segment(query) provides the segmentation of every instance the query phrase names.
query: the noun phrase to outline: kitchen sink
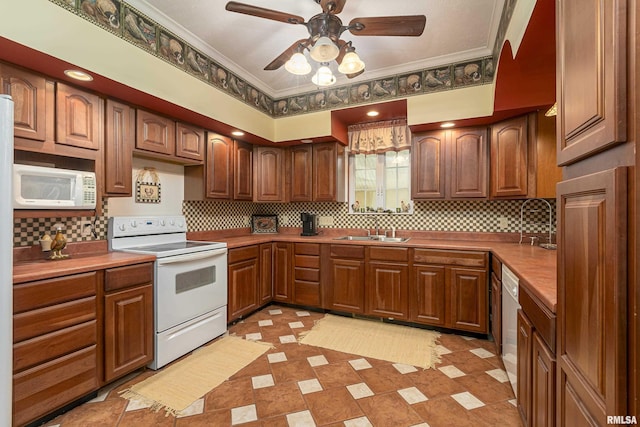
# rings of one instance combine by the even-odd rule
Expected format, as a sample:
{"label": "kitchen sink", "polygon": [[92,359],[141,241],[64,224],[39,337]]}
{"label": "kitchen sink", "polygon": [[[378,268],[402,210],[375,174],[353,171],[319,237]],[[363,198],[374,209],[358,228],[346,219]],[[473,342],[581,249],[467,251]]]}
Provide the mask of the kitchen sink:
{"label": "kitchen sink", "polygon": [[411,238],[407,237],[387,237],[382,235],[376,236],[356,236],[346,235],[348,236],[343,236],[335,238],[334,240],[339,240],[362,241],[375,241],[389,243],[402,243],[407,241]]}

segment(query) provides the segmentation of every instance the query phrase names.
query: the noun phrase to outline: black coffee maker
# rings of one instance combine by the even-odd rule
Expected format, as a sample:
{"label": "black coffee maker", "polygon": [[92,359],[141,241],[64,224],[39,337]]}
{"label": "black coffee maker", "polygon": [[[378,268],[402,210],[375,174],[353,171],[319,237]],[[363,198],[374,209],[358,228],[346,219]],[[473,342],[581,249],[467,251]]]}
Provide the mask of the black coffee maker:
{"label": "black coffee maker", "polygon": [[315,214],[307,213],[301,213],[301,220],[303,224],[303,230],[301,234],[303,236],[313,236],[318,234],[317,229],[317,217]]}

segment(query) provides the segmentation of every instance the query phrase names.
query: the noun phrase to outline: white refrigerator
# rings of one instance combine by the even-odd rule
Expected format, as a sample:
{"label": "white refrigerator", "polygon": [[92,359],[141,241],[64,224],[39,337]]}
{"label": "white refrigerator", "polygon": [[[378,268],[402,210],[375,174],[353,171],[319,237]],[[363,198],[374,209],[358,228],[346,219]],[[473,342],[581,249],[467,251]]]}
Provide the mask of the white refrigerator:
{"label": "white refrigerator", "polygon": [[12,418],[12,342],[13,284],[12,280],[13,262],[13,242],[12,169],[14,152],[13,151],[13,121],[14,107],[10,96],[0,94],[0,426],[10,426]]}

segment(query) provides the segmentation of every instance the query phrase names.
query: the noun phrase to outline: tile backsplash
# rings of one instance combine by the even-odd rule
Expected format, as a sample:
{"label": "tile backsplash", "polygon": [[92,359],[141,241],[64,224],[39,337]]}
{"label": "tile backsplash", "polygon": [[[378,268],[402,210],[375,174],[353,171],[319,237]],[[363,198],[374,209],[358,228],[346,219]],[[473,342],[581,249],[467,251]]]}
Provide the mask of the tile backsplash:
{"label": "tile backsplash", "polygon": [[[520,211],[524,200],[505,200],[493,201],[479,200],[451,201],[436,200],[432,201],[415,201],[413,214],[349,214],[347,203],[322,202],[318,203],[276,203],[260,204],[248,202],[222,201],[184,201],[182,207],[183,213],[186,217],[189,231],[200,231],[248,227],[248,221],[253,214],[277,214],[280,226],[301,227],[300,212],[315,213],[329,223],[326,227],[349,228],[373,228],[376,216],[380,227],[404,230],[519,233],[520,229]],[[57,223],[62,223],[69,242],[107,239],[108,199],[103,202],[102,215],[95,217],[25,218],[14,219],[14,246],[24,246],[35,245],[43,234],[53,232],[53,226]],[[524,215],[524,231],[528,233],[547,233],[549,217],[547,205],[543,202],[533,201],[528,203]],[[555,234],[556,224],[555,199],[549,199],[552,209],[552,233]],[[87,222],[93,223],[93,234],[83,235],[82,224]]]}

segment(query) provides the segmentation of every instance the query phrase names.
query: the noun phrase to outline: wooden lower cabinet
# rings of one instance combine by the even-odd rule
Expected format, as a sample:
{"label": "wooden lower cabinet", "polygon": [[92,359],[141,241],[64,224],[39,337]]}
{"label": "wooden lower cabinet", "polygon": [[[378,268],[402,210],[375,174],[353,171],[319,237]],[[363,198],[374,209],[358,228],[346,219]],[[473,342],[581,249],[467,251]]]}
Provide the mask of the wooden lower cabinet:
{"label": "wooden lower cabinet", "polygon": [[490,281],[491,283],[490,310],[490,331],[496,346],[497,355],[502,355],[502,270],[502,263],[492,254]]}
{"label": "wooden lower cabinet", "polygon": [[409,277],[408,254],[409,248],[385,247],[372,246],[367,248],[367,254],[365,304],[365,314],[399,320],[408,320],[408,281]]}
{"label": "wooden lower cabinet", "polygon": [[523,422],[525,426],[530,426],[531,416],[531,391],[532,371],[531,367],[532,363],[533,327],[531,322],[522,310],[518,310],[517,317],[517,384],[516,388],[517,392],[517,407]]}
{"label": "wooden lower cabinet", "polygon": [[268,303],[273,299],[273,252],[271,243],[266,243],[259,245],[259,281],[258,300],[260,306]]}
{"label": "wooden lower cabinet", "polygon": [[292,243],[277,242],[273,244],[273,262],[274,300],[281,302],[293,302],[292,266]]}
{"label": "wooden lower cabinet", "polygon": [[487,271],[467,268],[449,268],[450,282],[450,328],[486,334],[488,331],[488,300]]}
{"label": "wooden lower cabinet", "polygon": [[321,303],[320,274],[320,244],[314,243],[294,243],[293,272],[293,302],[296,304],[319,307]]}
{"label": "wooden lower cabinet", "polygon": [[359,314],[364,314],[365,310],[365,246],[345,245],[324,245],[322,256],[322,274],[324,298],[323,308],[330,310]]}
{"label": "wooden lower cabinet", "polygon": [[445,276],[445,266],[439,266],[419,265],[413,267],[413,274],[411,286],[415,297],[411,299],[410,312],[410,320],[430,325],[446,327],[447,287]]}
{"label": "wooden lower cabinet", "polygon": [[259,245],[231,249],[228,252],[228,298],[227,317],[229,322],[253,311],[258,308],[258,289],[260,284],[259,279]]}
{"label": "wooden lower cabinet", "polygon": [[99,385],[99,360],[98,323],[96,315],[98,311],[97,291],[103,280],[102,271],[94,271],[14,285],[13,321],[14,325],[13,340],[13,425],[24,425],[36,420],[98,389]]}
{"label": "wooden lower cabinet", "polygon": [[542,427],[551,427],[555,426],[555,389],[556,363],[554,355],[534,329],[533,336],[531,370],[532,368],[531,382],[531,426]]}

